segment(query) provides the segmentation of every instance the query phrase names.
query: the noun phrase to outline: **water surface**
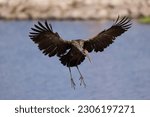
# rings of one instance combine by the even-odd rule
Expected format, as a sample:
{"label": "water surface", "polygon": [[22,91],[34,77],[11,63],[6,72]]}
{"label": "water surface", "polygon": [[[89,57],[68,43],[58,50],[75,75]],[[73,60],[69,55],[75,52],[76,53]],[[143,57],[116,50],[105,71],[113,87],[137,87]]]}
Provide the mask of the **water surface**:
{"label": "water surface", "polygon": [[[132,28],[127,32],[121,36],[110,46],[101,53],[90,53],[92,60],[92,65],[87,59],[80,65],[80,69],[85,79],[87,86],[86,88],[79,86],[79,74],[76,68],[72,69],[73,76],[76,83],[76,90],[73,90],[70,85],[69,72],[68,68],[62,65],[57,57],[50,58],[44,55],[38,50],[37,46],[30,40],[28,36],[30,29],[36,21],[0,21],[0,99],[150,99],[150,58],[150,25],[144,25],[138,24],[134,22]],[[90,38],[99,32],[110,27],[113,22],[108,22],[82,21],[51,21],[54,30],[58,32],[63,38],[68,39]]]}

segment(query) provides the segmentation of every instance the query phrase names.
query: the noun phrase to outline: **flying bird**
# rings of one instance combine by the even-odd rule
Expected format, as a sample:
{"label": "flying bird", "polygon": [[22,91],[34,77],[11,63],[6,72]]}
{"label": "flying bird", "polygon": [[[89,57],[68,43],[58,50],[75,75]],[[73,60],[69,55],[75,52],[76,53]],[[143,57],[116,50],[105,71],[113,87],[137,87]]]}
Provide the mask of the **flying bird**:
{"label": "flying bird", "polygon": [[43,52],[43,54],[47,55],[50,57],[55,56],[59,57],[59,59],[63,65],[68,67],[69,69],[71,84],[71,86],[75,89],[76,84],[75,83],[73,79],[71,71],[71,67],[76,67],[80,75],[80,85],[82,85],[83,84],[86,88],[86,82],[85,84],[84,78],[80,71],[78,66],[83,62],[86,57],[88,58],[91,63],[91,60],[88,53],[92,52],[92,51],[96,52],[100,52],[104,51],[104,49],[114,42],[115,39],[130,28],[132,24],[131,24],[130,20],[131,21],[128,17],[124,17],[120,18],[118,15],[118,17],[111,27],[110,28],[99,33],[95,36],[92,38],[85,40],[80,39],[72,40],[64,40],[58,33],[53,31],[52,25],[47,23],[47,21],[45,21],[45,23],[38,22],[38,23],[34,25],[34,28],[31,28],[32,30],[29,35],[30,39],[37,44],[38,44],[38,48]]}

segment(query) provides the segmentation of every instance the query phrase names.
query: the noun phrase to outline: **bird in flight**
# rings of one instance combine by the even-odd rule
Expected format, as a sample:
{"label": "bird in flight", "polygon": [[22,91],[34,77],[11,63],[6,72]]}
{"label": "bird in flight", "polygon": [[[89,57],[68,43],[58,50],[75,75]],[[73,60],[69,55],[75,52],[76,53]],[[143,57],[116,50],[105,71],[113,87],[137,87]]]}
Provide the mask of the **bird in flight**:
{"label": "bird in flight", "polygon": [[111,27],[110,28],[99,33],[95,36],[92,38],[85,40],[80,39],[72,40],[64,40],[58,33],[53,31],[52,25],[47,23],[47,21],[45,21],[45,23],[38,22],[38,24],[36,24],[35,23],[34,28],[31,28],[32,30],[29,35],[30,39],[37,44],[38,44],[38,48],[43,52],[43,54],[47,55],[50,57],[55,56],[59,57],[59,59],[63,65],[68,67],[69,69],[71,84],[71,86],[75,89],[76,84],[75,83],[73,79],[71,71],[71,67],[76,67],[80,75],[80,85],[84,85],[85,88],[86,86],[86,82],[85,84],[84,78],[80,71],[78,66],[84,61],[85,57],[87,57],[91,63],[91,60],[88,54],[89,53],[93,51],[96,52],[100,52],[104,51],[104,49],[114,42],[115,39],[130,28],[132,24],[131,24],[130,20],[131,21],[128,17],[124,17],[120,18],[118,15],[118,17]]}

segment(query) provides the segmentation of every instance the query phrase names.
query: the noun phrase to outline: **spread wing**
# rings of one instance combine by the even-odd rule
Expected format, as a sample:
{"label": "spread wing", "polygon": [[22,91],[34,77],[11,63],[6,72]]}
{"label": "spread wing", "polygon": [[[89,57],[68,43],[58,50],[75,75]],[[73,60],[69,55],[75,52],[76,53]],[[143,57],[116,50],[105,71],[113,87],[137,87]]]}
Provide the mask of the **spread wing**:
{"label": "spread wing", "polygon": [[31,40],[32,40],[37,44],[38,44],[39,49],[42,50],[45,55],[49,55],[49,57],[56,55],[59,56],[63,55],[67,50],[68,49],[70,48],[70,42],[68,41],[63,40],[56,31],[56,33],[54,33],[51,25],[51,24],[48,25],[47,21],[45,21],[45,25],[41,24],[43,23],[38,22],[38,25],[34,25],[34,28],[30,28],[33,30],[31,31],[29,36]]}
{"label": "spread wing", "polygon": [[114,24],[108,29],[101,32],[93,38],[88,40],[84,42],[84,49],[85,49],[89,52],[93,51],[94,50],[96,52],[100,51],[101,53],[104,49],[105,48],[109,46],[109,45],[113,43],[113,41],[117,38],[115,37],[119,36],[126,31],[131,27],[130,19],[126,18],[128,17],[123,17],[120,21],[119,15],[118,17]]}

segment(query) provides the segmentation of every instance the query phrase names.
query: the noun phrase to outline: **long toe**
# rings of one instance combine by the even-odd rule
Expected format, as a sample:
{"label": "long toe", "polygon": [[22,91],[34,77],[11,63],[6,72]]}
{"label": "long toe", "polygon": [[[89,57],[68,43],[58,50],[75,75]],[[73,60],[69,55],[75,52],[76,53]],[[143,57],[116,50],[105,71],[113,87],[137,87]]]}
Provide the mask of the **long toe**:
{"label": "long toe", "polygon": [[76,84],[75,83],[73,79],[71,77],[71,87],[75,89]]}
{"label": "long toe", "polygon": [[81,76],[79,80],[80,80],[80,87],[83,83],[84,87],[86,87],[86,84],[83,77]]}

